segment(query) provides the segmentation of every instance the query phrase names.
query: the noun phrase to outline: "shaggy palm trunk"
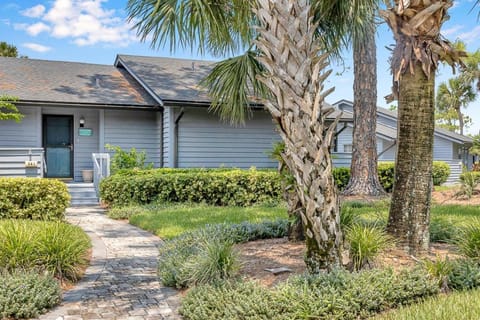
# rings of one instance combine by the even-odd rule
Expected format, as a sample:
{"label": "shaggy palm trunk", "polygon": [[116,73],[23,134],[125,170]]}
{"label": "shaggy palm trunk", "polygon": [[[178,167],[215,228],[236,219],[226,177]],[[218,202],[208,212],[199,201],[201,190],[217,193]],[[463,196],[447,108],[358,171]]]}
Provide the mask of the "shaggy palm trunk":
{"label": "shaggy palm trunk", "polygon": [[462,112],[461,111],[461,107],[457,107],[459,108],[455,108],[456,110],[459,121],[459,130],[461,135],[465,134],[464,133],[464,117]]}
{"label": "shaggy palm trunk", "polygon": [[342,261],[343,237],[340,226],[338,197],[332,174],[332,163],[329,149],[338,120],[325,127],[325,119],[334,109],[323,106],[324,97],[333,90],[322,93],[324,81],[330,72],[322,72],[328,64],[326,54],[320,55],[320,49],[314,41],[315,28],[312,23],[308,1],[278,0],[258,0],[259,7],[256,12],[260,24],[257,44],[263,54],[259,59],[268,72],[260,80],[272,91],[275,101],[266,101],[265,105],[278,124],[279,132],[285,144],[284,160],[295,180],[295,188],[302,207],[300,211],[306,238],[306,263],[309,271],[316,272],[340,265]]}
{"label": "shaggy palm trunk", "polygon": [[416,64],[415,69],[415,74],[406,73],[401,79],[399,89],[398,130],[398,148],[396,157],[395,180],[387,229],[390,234],[394,235],[398,242],[398,245],[411,254],[415,255],[429,249],[429,218],[431,197],[434,129],[434,77],[428,79],[421,69],[421,64]]}
{"label": "shaggy palm trunk", "polygon": [[411,254],[415,255],[429,248],[429,221],[432,181],[433,140],[434,126],[434,76],[439,61],[443,60],[454,67],[466,53],[457,51],[449,43],[440,37],[441,24],[448,19],[447,11],[452,5],[452,0],[394,0],[394,7],[380,11],[380,15],[385,19],[392,30],[396,43],[391,60],[393,77],[393,94],[386,97],[388,101],[398,98],[398,122],[397,126],[398,146],[395,167],[395,180],[387,230],[398,239],[399,245]]}
{"label": "shaggy palm trunk", "polygon": [[372,32],[368,32],[363,39],[356,39],[354,42],[354,93],[353,116],[353,132],[351,172],[349,183],[343,192],[344,195],[358,195],[377,196],[385,194],[378,177],[377,166],[378,156],[377,158],[376,128],[377,118],[376,113],[377,91],[377,76],[375,34],[374,21],[372,12]]}

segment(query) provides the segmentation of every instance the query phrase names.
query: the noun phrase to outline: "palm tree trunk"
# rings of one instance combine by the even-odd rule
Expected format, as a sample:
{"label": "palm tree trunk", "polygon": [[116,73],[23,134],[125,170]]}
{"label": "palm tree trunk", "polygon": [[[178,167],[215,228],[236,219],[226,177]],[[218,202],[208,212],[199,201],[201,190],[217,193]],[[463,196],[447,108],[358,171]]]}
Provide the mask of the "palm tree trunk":
{"label": "palm tree trunk", "polygon": [[320,48],[314,41],[314,29],[308,0],[258,0],[259,7],[256,12],[260,23],[258,46],[263,54],[259,59],[267,71],[265,76],[259,79],[272,91],[275,101],[266,101],[265,105],[277,122],[280,135],[285,143],[284,159],[296,182],[295,187],[302,206],[300,212],[305,231],[307,251],[305,261],[310,272],[334,268],[342,263],[343,237],[340,227],[338,196],[332,173],[332,163],[329,149],[338,120],[326,127],[325,122],[326,118],[334,108],[326,108],[323,103],[324,97],[333,90],[322,93],[324,81],[330,72],[322,72],[327,65],[327,54],[320,55]]}
{"label": "palm tree trunk", "polygon": [[356,39],[354,42],[354,93],[353,116],[353,144],[350,180],[346,188],[343,192],[344,195],[360,195],[377,196],[386,194],[378,178],[377,165],[378,160],[377,153],[376,132],[377,114],[376,116],[377,88],[377,75],[376,56],[375,29],[372,12],[372,32],[367,32],[364,39]]}
{"label": "palm tree trunk", "polygon": [[459,130],[461,135],[465,134],[464,133],[464,117],[462,112],[461,111],[461,107],[457,107],[459,108],[456,108],[457,115],[459,120]]}
{"label": "palm tree trunk", "polygon": [[391,234],[398,240],[398,245],[414,256],[429,249],[429,220],[432,183],[432,176],[434,129],[434,77],[428,78],[422,70],[421,64],[417,63],[413,74],[407,72],[402,76],[399,86],[398,132],[398,148],[396,158],[395,179],[387,230]]}

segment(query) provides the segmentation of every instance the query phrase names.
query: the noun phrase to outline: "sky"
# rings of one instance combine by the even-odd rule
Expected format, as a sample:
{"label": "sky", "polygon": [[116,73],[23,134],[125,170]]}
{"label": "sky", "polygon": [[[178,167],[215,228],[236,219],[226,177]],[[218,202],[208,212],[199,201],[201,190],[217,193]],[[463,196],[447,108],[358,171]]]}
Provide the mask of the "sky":
{"label": "sky", "polygon": [[[152,49],[149,42],[141,42],[132,28],[132,23],[127,22],[125,7],[128,0],[28,0],[22,1],[0,0],[0,41],[5,41],[16,46],[21,54],[33,59],[39,59],[83,62],[101,64],[113,64],[116,54],[125,54],[212,60],[219,59],[208,55],[201,56],[196,52],[181,49],[171,52],[169,47]],[[475,0],[457,0],[449,11],[450,20],[444,23],[441,33],[449,40],[461,39],[466,43],[468,52],[480,49],[480,21],[476,18],[480,8],[472,10]],[[390,93],[391,77],[388,60],[390,53],[385,47],[395,43],[387,24],[379,24],[377,36],[378,84],[378,106],[388,107],[383,97]],[[334,86],[336,91],[326,98],[330,104],[342,99],[353,100],[353,72],[351,52],[345,51],[343,65],[332,65],[334,71],[328,80],[327,86]],[[466,108],[465,113],[473,119],[473,125],[465,132],[475,134],[480,132],[480,98]],[[436,79],[437,84],[452,77],[451,68],[441,67],[438,72]]]}

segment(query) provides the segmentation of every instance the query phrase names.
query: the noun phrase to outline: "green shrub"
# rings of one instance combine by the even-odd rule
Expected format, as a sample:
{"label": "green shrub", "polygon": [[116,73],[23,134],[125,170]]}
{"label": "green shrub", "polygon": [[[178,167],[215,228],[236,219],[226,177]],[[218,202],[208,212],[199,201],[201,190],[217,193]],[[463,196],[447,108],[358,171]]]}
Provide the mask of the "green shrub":
{"label": "green shrub", "polygon": [[365,266],[371,264],[378,255],[387,248],[392,245],[393,239],[388,236],[384,230],[376,227],[360,225],[361,224],[355,224],[346,230],[346,240],[348,241],[350,249],[350,257],[352,260],[352,266],[354,270],[359,270]]}
{"label": "green shrub", "polygon": [[120,205],[131,203],[144,204],[154,201],[167,202],[201,202],[214,205],[223,205],[246,206],[256,203],[281,199],[281,185],[279,173],[271,171],[258,171],[254,169],[246,170],[233,169],[226,171],[208,171],[195,169],[190,171],[182,169],[177,173],[171,169],[150,170],[151,174],[125,175],[113,175],[103,180],[100,186],[101,197],[107,204]]}
{"label": "green shrub", "polygon": [[66,185],[61,181],[50,179],[26,178],[0,178],[0,219],[17,218],[22,219],[45,220],[63,220],[65,211],[69,204],[70,198]]}
{"label": "green shrub", "polygon": [[446,257],[444,260],[438,257],[434,260],[427,260],[429,259],[423,261],[423,266],[430,276],[437,280],[439,287],[444,291],[448,290],[449,286],[449,280],[448,282],[449,277],[452,272],[454,267],[453,262]]}
{"label": "green shrub", "polygon": [[186,295],[182,302],[180,311],[188,320],[213,319],[237,320],[244,319],[270,319],[274,320],[307,319],[364,319],[371,315],[397,306],[411,303],[438,292],[438,285],[422,269],[415,269],[401,272],[397,274],[390,270],[370,270],[357,273],[352,273],[342,270],[335,270],[331,273],[315,275],[295,277],[288,282],[274,289],[266,289],[253,282],[226,282],[218,284],[194,287]]}
{"label": "green shrub", "polygon": [[458,228],[452,220],[453,219],[448,219],[444,217],[438,216],[434,216],[431,218],[429,230],[430,234],[430,242],[449,242],[454,239],[458,232]]}
{"label": "green shrub", "polygon": [[333,175],[335,183],[338,189],[341,191],[346,187],[349,181],[350,177],[350,168],[344,167],[338,167],[333,169]]}
{"label": "green shrub", "polygon": [[3,270],[0,274],[0,319],[11,319],[9,318],[19,319],[36,317],[40,314],[59,303],[61,298],[61,291],[58,282],[52,277],[48,275],[40,275],[34,272],[23,272],[17,271],[8,273]]}
{"label": "green shrub", "polygon": [[90,241],[88,237],[79,227],[70,225],[62,222],[52,222],[21,220],[4,220],[0,222],[0,268],[4,268],[8,270],[13,270],[20,268],[28,270],[33,268],[48,272],[61,279],[77,280],[81,269],[87,264],[86,257],[87,251],[90,246]]}
{"label": "green shrub", "polygon": [[392,192],[393,188],[394,178],[394,166],[395,168],[394,162],[379,162],[377,168],[379,180],[383,187],[386,192]]}
{"label": "green shrub", "polygon": [[474,193],[476,188],[480,182],[480,172],[468,171],[466,171],[461,174],[460,179],[461,184],[460,186],[460,190],[454,195],[457,197],[465,197],[469,200],[473,195]]}
{"label": "green shrub", "polygon": [[480,261],[480,218],[476,218],[470,220],[466,225],[460,228],[455,241],[458,247],[459,252],[465,256],[469,258],[474,259]]}
{"label": "green shrub", "polygon": [[217,243],[221,248],[220,244],[229,242],[238,243],[268,238],[276,238],[286,236],[288,231],[288,220],[279,220],[275,221],[266,221],[258,224],[246,223],[229,225],[223,224],[213,225],[190,232],[187,232],[178,237],[164,243],[159,250],[159,258],[158,273],[163,285],[181,288],[196,282],[188,265],[188,261],[195,261],[205,254],[205,245],[213,243]]}
{"label": "green shrub", "polygon": [[448,277],[448,283],[450,288],[457,290],[468,290],[480,287],[480,267],[477,261],[469,259],[460,259],[452,262],[452,269]]}
{"label": "green shrub", "polygon": [[233,247],[233,242],[216,239],[212,239],[199,244],[198,252],[195,258],[188,260],[184,266],[184,270],[187,280],[188,286],[216,282],[214,281],[229,279],[237,274],[240,266],[237,255]]}
{"label": "green shrub", "polygon": [[432,175],[433,179],[433,183],[436,187],[437,186],[441,185],[446,182],[450,174],[450,167],[446,162],[440,161],[433,161]]}
{"label": "green shrub", "polygon": [[128,169],[145,169],[152,168],[153,164],[145,165],[146,157],[146,151],[139,152],[134,148],[132,148],[128,151],[123,150],[121,147],[107,144],[104,147],[108,150],[114,152],[111,162],[110,167],[111,173],[115,173],[119,170]]}

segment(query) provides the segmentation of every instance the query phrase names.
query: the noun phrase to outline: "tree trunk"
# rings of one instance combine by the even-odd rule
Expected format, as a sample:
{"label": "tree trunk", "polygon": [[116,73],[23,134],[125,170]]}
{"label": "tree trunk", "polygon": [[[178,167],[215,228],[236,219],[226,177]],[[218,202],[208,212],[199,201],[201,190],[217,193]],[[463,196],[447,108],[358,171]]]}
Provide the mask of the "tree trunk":
{"label": "tree trunk", "polygon": [[372,11],[372,31],[367,33],[364,39],[355,39],[354,44],[354,93],[353,116],[353,133],[351,170],[349,183],[343,192],[344,195],[358,195],[377,196],[385,194],[382,186],[379,181],[377,169],[378,159],[377,154],[376,131],[377,116],[376,112],[377,94],[377,73],[376,58],[375,29]]}
{"label": "tree trunk", "polygon": [[302,207],[300,212],[305,231],[307,251],[305,260],[309,271],[314,272],[339,266],[342,262],[343,237],[340,227],[340,212],[338,196],[332,173],[332,163],[329,149],[338,120],[326,127],[325,122],[328,115],[333,112],[333,108],[324,106],[323,101],[325,96],[333,90],[322,93],[323,83],[330,72],[322,72],[328,64],[326,54],[320,55],[320,48],[314,41],[315,29],[311,22],[310,7],[307,0],[259,0],[256,13],[260,24],[257,45],[263,54],[258,60],[264,65],[267,71],[264,77],[258,78],[272,91],[275,101],[265,101],[265,105],[278,124],[279,133],[285,143],[284,160],[295,180],[295,188]]}
{"label": "tree trunk", "polygon": [[459,130],[461,135],[465,134],[464,133],[464,117],[462,112],[461,111],[461,107],[457,107],[459,108],[456,108],[457,115],[459,120]]}
{"label": "tree trunk", "polygon": [[434,77],[429,78],[423,73],[421,63],[416,63],[413,76],[409,71],[401,77],[399,84],[398,132],[398,145],[395,168],[395,178],[389,218],[387,227],[387,231],[397,239],[399,246],[414,256],[429,249],[429,223],[432,182],[433,149],[434,133]]}

